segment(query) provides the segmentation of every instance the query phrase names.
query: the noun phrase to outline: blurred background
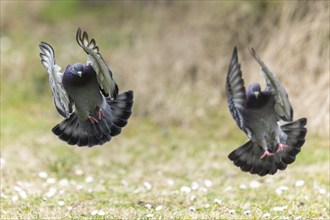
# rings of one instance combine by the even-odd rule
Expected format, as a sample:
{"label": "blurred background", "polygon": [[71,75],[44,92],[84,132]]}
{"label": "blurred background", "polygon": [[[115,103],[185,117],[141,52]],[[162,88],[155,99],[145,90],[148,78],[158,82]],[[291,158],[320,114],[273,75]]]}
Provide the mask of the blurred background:
{"label": "blurred background", "polygon": [[58,1],[54,2],[40,1],[33,1],[26,3],[19,1],[1,1],[1,65],[3,125],[10,123],[9,110],[18,105],[25,106],[14,111],[27,111],[33,106],[39,105],[39,114],[46,114],[52,112],[50,116],[59,118],[53,108],[47,74],[40,64],[38,43],[42,40],[50,43],[55,49],[57,63],[65,70],[66,65],[78,62],[85,62],[86,57],[75,41],[75,34],[78,27],[88,32],[97,42],[104,58],[109,64],[122,91],[130,89],[134,90],[136,98],[133,118],[140,117],[149,118],[165,126],[179,125],[189,127],[190,123],[199,119],[211,119],[222,114],[229,118],[225,95],[225,79],[233,47],[238,46],[240,60],[246,84],[258,81],[264,83],[259,67],[249,54],[248,48],[255,48],[264,61],[277,76],[286,88],[295,111],[294,118],[307,117],[309,121],[308,126],[311,133],[329,134],[329,5],[328,1],[312,2],[273,1],[251,2],[197,2],[147,1],[135,2],[87,1]]}
{"label": "blurred background", "polygon": [[[238,183],[236,177],[242,182],[256,177],[244,174],[225,157],[248,138],[237,127],[229,112],[225,95],[225,80],[233,48],[237,46],[245,83],[260,82],[265,85],[259,66],[249,54],[248,48],[253,47],[287,90],[294,110],[294,118],[308,117],[307,142],[294,165],[275,177],[287,176],[306,179],[306,185],[320,184],[329,187],[329,47],[329,1],[123,1],[17,1],[1,0],[1,167],[2,175],[6,181],[0,185],[3,195],[16,196],[11,185],[29,181],[26,194],[38,196],[48,189],[39,186],[36,178],[38,171],[44,171],[57,178],[65,178],[79,181],[79,170],[110,182],[109,186],[123,205],[129,199],[136,201],[128,195],[119,197],[127,188],[120,183],[123,179],[138,186],[147,177],[152,184],[162,186],[161,180],[169,178],[183,184],[192,180],[209,178],[219,186],[210,197],[217,194],[223,187]],[[50,132],[51,128],[63,120],[54,107],[46,71],[41,65],[38,46],[41,40],[51,44],[55,51],[56,62],[64,70],[68,64],[86,61],[86,55],[76,42],[75,37],[78,26],[88,32],[89,36],[95,39],[102,55],[112,71],[121,91],[133,90],[135,94],[134,113],[120,136],[115,138],[104,147],[87,148],[69,147]],[[65,202],[71,205],[89,209],[90,203],[75,204],[75,195],[67,192]],[[6,208],[15,212],[23,207],[15,207],[9,198]],[[36,210],[42,205],[48,207],[49,203],[33,200],[29,205],[36,201]],[[174,207],[182,205],[169,198],[169,203],[174,202]],[[159,198],[160,193],[149,199],[153,201]],[[234,193],[229,195],[228,201],[233,201],[231,196],[240,195]]]}

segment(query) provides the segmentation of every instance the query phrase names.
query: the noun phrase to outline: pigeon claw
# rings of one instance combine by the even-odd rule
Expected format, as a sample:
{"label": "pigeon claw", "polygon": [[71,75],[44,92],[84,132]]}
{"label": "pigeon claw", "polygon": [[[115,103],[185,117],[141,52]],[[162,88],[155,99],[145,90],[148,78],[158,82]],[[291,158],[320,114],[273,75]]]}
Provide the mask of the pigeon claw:
{"label": "pigeon claw", "polygon": [[265,157],[274,156],[274,153],[270,153],[268,150],[264,150],[266,151],[262,154],[264,155],[261,155],[260,159],[264,159]]}
{"label": "pigeon claw", "polygon": [[279,143],[278,146],[277,152],[282,152],[284,149],[290,147],[288,145]]}
{"label": "pigeon claw", "polygon": [[103,109],[99,109],[98,114],[98,119],[101,120],[104,115],[104,114],[102,110]]}
{"label": "pigeon claw", "polygon": [[98,123],[99,122],[95,117],[91,116],[88,117],[88,118],[91,122],[91,123],[95,124],[93,123]]}

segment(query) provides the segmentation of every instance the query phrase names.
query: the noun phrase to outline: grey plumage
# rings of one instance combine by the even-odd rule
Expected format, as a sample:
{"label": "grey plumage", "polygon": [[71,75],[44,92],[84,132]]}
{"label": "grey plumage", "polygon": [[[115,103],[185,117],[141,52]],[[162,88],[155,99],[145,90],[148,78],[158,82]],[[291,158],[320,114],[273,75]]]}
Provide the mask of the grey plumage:
{"label": "grey plumage", "polygon": [[[307,131],[305,127],[308,119],[304,118],[292,122],[293,116],[293,111],[286,92],[284,88],[259,57],[253,49],[250,51],[252,55],[260,65],[266,81],[266,87],[262,92],[259,84],[255,83],[251,85],[245,90],[241,69],[238,61],[237,50],[235,46],[229,67],[226,84],[226,90],[228,103],[230,111],[239,128],[244,131],[250,140],[229,154],[229,159],[233,161],[235,165],[241,168],[241,170],[262,176],[268,174],[275,174],[278,169],[282,170],[295,160],[295,156],[299,153],[304,142]],[[281,120],[290,122],[281,126],[277,123]]]}
{"label": "grey plumage", "polygon": [[72,145],[87,146],[101,145],[110,140],[114,136],[120,134],[122,129],[126,124],[132,112],[133,100],[134,96],[133,91],[129,91],[119,94],[119,90],[117,85],[113,78],[112,73],[107,65],[104,61],[94,40],[89,41],[86,31],[81,35],[80,27],[77,32],[76,39],[78,43],[88,55],[87,64],[77,63],[72,65],[68,65],[63,74],[60,72],[60,68],[55,62],[55,57],[53,48],[48,44],[42,41],[39,46],[41,50],[40,56],[42,64],[46,69],[49,75],[50,84],[55,105],[59,113],[66,119],[57,125],[52,129],[53,133],[63,140]]}

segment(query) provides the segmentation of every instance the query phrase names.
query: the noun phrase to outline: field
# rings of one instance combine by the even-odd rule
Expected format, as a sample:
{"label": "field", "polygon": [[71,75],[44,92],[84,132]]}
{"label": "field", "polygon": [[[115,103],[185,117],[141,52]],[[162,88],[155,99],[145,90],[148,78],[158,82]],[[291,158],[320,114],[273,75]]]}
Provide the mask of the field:
{"label": "field", "polygon": [[[272,1],[260,3],[252,2],[139,2],[124,2],[60,1],[56,2],[38,1],[1,1],[1,202],[0,219],[235,219],[330,219],[329,118],[329,1],[314,2]],[[63,70],[68,64],[86,60],[85,55],[75,41],[75,33],[78,26],[87,31],[96,41],[103,56],[113,71],[121,91],[132,89],[135,93],[134,112],[122,134],[103,146],[88,148],[72,147],[57,139],[49,130],[63,118],[55,111],[49,87],[48,77],[40,63],[38,45],[42,40],[49,43],[55,48],[56,60]],[[265,62],[276,74],[288,91],[297,118],[308,117],[308,132],[305,145],[293,164],[272,176],[261,177],[242,172],[227,159],[227,155],[246,140],[245,135],[237,128],[228,111],[224,88],[226,74],[232,50],[237,45],[246,83],[263,80],[258,66],[249,54],[248,47],[254,47]]]}

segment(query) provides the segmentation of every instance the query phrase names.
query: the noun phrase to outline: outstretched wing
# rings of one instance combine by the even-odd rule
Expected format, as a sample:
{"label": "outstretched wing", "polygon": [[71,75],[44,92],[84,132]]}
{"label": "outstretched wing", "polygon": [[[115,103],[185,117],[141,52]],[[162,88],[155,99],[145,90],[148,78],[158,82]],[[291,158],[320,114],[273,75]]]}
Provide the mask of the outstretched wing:
{"label": "outstretched wing", "polygon": [[246,93],[244,85],[244,81],[242,77],[242,73],[240,67],[237,54],[237,49],[235,46],[229,67],[226,83],[226,87],[227,99],[230,111],[239,128],[243,130],[251,140],[254,137],[250,129],[245,115],[246,113]]}
{"label": "outstretched wing", "polygon": [[42,65],[44,66],[49,76],[49,81],[51,89],[54,102],[57,110],[63,117],[68,118],[72,112],[72,104],[70,101],[69,97],[64,88],[62,83],[62,79],[63,75],[60,71],[61,67],[56,64],[55,63],[55,54],[53,48],[48,44],[44,42],[41,42],[39,46],[41,50],[40,56]]}
{"label": "outstretched wing", "polygon": [[112,73],[99,52],[99,49],[94,39],[90,40],[89,42],[88,35],[84,30],[83,35],[80,28],[78,28],[76,36],[76,39],[78,43],[84,50],[88,55],[87,59],[87,63],[90,63],[92,66],[97,75],[97,79],[101,89],[102,93],[106,96],[108,96],[113,99],[116,99],[118,95],[118,87],[116,83],[113,79]]}
{"label": "outstretched wing", "polygon": [[276,112],[282,120],[287,121],[292,121],[293,117],[293,110],[289,100],[288,95],[286,91],[279,81],[266,65],[264,63],[257,54],[253,48],[251,48],[250,52],[251,54],[259,64],[261,67],[264,74],[267,86],[266,85],[266,90],[271,91],[275,98],[275,105],[274,107]]}

